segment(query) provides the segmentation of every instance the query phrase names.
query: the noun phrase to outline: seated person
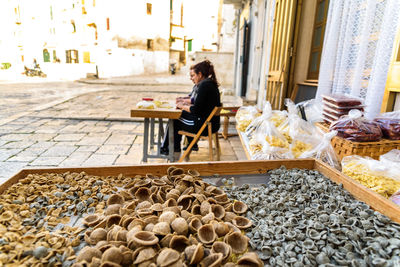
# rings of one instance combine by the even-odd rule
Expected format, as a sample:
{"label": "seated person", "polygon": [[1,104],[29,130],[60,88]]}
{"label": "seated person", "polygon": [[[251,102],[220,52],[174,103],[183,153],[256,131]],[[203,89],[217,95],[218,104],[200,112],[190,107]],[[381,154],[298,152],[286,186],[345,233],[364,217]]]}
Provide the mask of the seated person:
{"label": "seated person", "polygon": [[[183,104],[191,105],[194,104],[195,99],[197,95],[197,88],[198,90],[197,84],[195,84],[194,85],[191,92],[188,96],[182,97],[177,97],[176,100],[176,104],[182,103]],[[187,141],[183,143],[187,143],[187,144],[184,148],[183,146],[183,150],[186,150],[189,145],[193,139],[192,137],[186,136]],[[190,67],[190,78],[194,84],[193,77],[195,76],[195,73],[193,69],[194,65]],[[192,151],[197,151],[199,150],[197,142],[192,148]]]}
{"label": "seated person", "polygon": [[[182,136],[178,134],[178,131],[183,130],[193,133],[197,133],[209,115],[216,106],[220,107],[221,103],[219,89],[219,85],[214,71],[214,67],[210,61],[206,60],[191,66],[191,80],[195,83],[196,91],[195,93],[191,95],[191,99],[184,99],[181,101],[177,101],[176,107],[182,110],[182,114],[180,118],[174,121],[174,152],[181,152],[181,142]],[[213,133],[219,130],[220,124],[220,116],[214,116],[211,121],[212,125],[212,131]],[[166,135],[163,142],[160,153],[163,154],[168,154],[168,131],[166,131]],[[202,134],[207,134],[207,129],[205,129]]]}

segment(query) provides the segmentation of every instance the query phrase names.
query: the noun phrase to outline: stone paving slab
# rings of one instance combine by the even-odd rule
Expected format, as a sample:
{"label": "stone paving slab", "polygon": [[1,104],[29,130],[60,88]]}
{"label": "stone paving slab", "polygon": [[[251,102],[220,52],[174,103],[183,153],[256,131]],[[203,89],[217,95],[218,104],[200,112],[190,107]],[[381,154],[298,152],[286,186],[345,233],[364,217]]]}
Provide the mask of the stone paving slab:
{"label": "stone paving slab", "polygon": [[[66,101],[58,101],[51,105],[32,111],[27,111],[23,115],[10,120],[0,128],[0,184],[23,168],[81,167],[121,165],[146,164],[142,162],[143,138],[143,120],[138,118],[130,118],[130,111],[143,96],[156,95],[158,100],[169,100],[191,91],[191,82],[187,79],[188,83],[180,85],[169,84],[153,86],[120,86],[110,89],[93,93],[87,93],[71,98]],[[220,139],[222,151],[221,160],[230,160],[245,159],[244,152],[237,136],[226,140]],[[200,141],[200,151],[192,153],[190,160],[195,161],[208,161],[208,145],[207,141]],[[148,163],[167,163],[167,159],[149,159]],[[230,126],[229,132],[237,131]],[[126,82],[126,78],[119,81]]]}

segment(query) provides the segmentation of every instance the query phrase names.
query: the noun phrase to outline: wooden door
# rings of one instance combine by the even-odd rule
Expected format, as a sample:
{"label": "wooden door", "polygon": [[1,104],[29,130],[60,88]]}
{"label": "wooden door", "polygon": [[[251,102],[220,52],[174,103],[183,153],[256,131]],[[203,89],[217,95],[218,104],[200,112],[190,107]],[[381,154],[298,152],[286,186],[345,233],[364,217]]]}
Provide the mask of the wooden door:
{"label": "wooden door", "polygon": [[249,62],[250,42],[250,25],[248,21],[245,21],[245,23],[243,27],[243,39],[242,50],[243,48],[241,59],[242,68],[241,81],[241,96],[244,97],[246,96],[247,90],[248,73],[249,69]]}
{"label": "wooden door", "polygon": [[288,77],[290,67],[290,63],[293,51],[293,45],[297,3],[297,0],[276,0],[273,30],[272,37],[270,60],[268,76],[266,87],[266,98],[271,104],[273,109],[283,109],[283,100],[287,97]]}
{"label": "wooden door", "polygon": [[393,53],[388,73],[383,101],[381,109],[381,112],[388,112],[393,111],[396,99],[396,95],[400,94],[400,28],[399,28],[393,50]]}

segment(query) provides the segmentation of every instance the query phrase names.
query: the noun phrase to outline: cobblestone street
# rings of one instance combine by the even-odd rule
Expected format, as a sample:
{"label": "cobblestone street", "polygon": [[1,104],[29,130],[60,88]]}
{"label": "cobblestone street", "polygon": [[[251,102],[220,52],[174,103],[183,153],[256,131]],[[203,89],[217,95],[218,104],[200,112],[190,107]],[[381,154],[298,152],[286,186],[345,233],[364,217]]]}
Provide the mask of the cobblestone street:
{"label": "cobblestone street", "polygon": [[[29,93],[34,94],[32,90],[26,89],[28,84],[0,84],[0,102],[6,103],[7,107],[0,108],[0,184],[23,168],[95,166],[127,165],[140,164],[142,156],[143,130],[142,120],[130,118],[130,110],[143,97],[152,97],[158,100],[174,100],[176,96],[187,94],[191,89],[191,83],[186,76],[166,76],[152,77],[129,77],[104,80],[85,80],[80,82],[50,83],[35,84],[35,88],[40,94],[25,96],[25,100],[21,95]],[[220,139],[222,152],[221,160],[241,160],[246,158],[238,137],[231,137],[227,140]],[[208,145],[206,141],[199,141],[200,151],[192,153],[190,161],[208,161]],[[166,159],[152,159],[148,163],[161,162],[166,162]],[[230,124],[230,132],[235,132],[234,125]],[[227,95],[225,99],[231,100]]]}

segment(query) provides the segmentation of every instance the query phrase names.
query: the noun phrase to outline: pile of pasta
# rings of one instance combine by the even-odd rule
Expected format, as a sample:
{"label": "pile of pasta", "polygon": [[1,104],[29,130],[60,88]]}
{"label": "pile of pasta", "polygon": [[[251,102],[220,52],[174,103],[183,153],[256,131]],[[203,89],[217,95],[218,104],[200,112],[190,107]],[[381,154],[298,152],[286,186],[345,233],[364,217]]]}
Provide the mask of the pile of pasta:
{"label": "pile of pasta", "polygon": [[256,107],[252,106],[243,106],[238,109],[238,110],[235,116],[236,124],[238,130],[242,132],[245,132],[247,128],[252,122],[255,118],[259,117],[261,114]]}
{"label": "pile of pasta", "polygon": [[367,157],[363,157],[355,155],[347,156],[342,159],[342,172],[351,178],[355,180],[386,198],[392,197],[396,192],[400,190],[400,169],[393,168],[393,162],[389,164],[383,160],[377,160]]}
{"label": "pile of pasta", "polygon": [[149,100],[142,100],[136,104],[136,107],[140,109],[154,109],[159,108],[170,109],[175,108],[175,105],[168,101]]}
{"label": "pile of pasta", "polygon": [[266,102],[263,111],[261,115],[253,119],[244,132],[248,139],[249,148],[252,159],[281,159],[302,158],[311,157],[318,158],[328,163],[335,168],[340,168],[340,164],[332,147],[330,141],[335,134],[330,134],[323,138],[323,133],[312,124],[304,120],[298,115],[296,105],[291,101],[286,99],[285,103],[289,111],[272,110],[270,103]]}

